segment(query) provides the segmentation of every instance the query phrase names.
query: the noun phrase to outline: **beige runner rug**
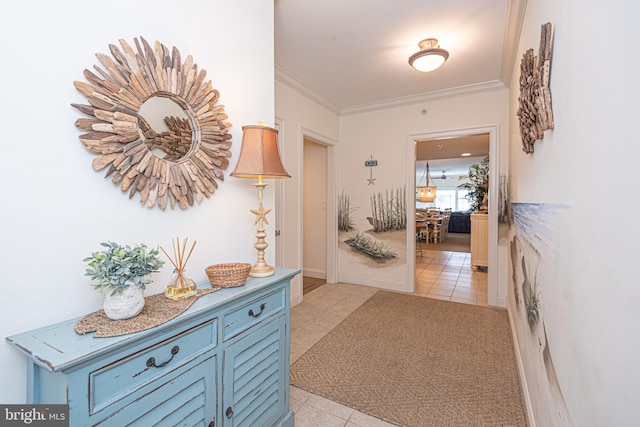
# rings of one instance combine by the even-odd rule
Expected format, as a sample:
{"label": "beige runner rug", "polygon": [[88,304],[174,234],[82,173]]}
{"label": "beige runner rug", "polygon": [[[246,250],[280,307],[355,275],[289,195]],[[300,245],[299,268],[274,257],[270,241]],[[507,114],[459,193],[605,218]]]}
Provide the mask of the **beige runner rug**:
{"label": "beige runner rug", "polygon": [[293,385],[388,421],[408,427],[451,426],[527,426],[507,314],[505,310],[444,301],[378,290],[374,295],[291,365],[291,381]]}

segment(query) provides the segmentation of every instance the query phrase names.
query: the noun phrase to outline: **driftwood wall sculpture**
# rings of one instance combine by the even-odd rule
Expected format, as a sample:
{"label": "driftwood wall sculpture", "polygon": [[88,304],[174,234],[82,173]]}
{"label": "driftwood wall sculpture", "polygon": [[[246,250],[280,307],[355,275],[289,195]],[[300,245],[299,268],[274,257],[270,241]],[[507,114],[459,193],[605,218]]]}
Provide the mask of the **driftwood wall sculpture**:
{"label": "driftwood wall sculpture", "polygon": [[533,49],[527,50],[523,56],[521,64],[519,108],[517,112],[524,153],[534,153],[533,145],[536,140],[543,138],[545,130],[554,128],[549,85],[552,45],[552,23],[542,25],[539,51],[538,56],[534,56]]}
{"label": "driftwood wall sculpture", "polygon": [[[144,38],[134,39],[135,51],[125,40],[119,40],[121,47],[109,44],[112,57],[101,53],[95,54],[103,68],[93,65],[98,75],[86,69],[83,74],[89,83],[74,81],[74,86],[87,98],[89,105],[71,104],[75,108],[90,117],[77,119],[75,126],[87,131],[78,138],[88,150],[99,155],[93,159],[92,165],[95,171],[109,167],[105,175],[124,192],[129,191],[129,199],[139,192],[141,204],[151,208],[157,204],[163,211],[169,203],[172,210],[176,204],[183,210],[213,195],[218,185],[217,180],[224,180],[224,172],[229,162],[231,141],[230,126],[222,104],[218,106],[219,92],[212,88],[211,81],[205,81],[206,71],[198,68],[189,54],[183,63],[177,47],[170,50],[156,40],[153,49]],[[166,116],[164,120],[168,131],[155,132],[140,112],[142,105],[152,97],[167,98],[180,106],[188,118]]]}

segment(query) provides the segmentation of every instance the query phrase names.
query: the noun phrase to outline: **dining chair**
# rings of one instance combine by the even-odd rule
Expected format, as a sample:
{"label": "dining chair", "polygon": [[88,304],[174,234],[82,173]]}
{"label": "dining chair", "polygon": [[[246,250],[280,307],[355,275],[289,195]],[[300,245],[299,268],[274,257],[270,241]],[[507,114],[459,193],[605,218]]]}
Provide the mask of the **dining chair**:
{"label": "dining chair", "polygon": [[422,244],[421,246],[422,238],[422,230],[424,223],[425,222],[416,220],[416,239],[420,253],[421,258],[422,256]]}

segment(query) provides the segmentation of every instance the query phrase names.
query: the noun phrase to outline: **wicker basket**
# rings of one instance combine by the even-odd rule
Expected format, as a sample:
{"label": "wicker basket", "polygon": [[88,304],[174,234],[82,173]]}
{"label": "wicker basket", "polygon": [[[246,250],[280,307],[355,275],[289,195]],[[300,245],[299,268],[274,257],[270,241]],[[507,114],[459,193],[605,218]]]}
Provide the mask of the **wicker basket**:
{"label": "wicker basket", "polygon": [[251,264],[247,263],[227,263],[223,264],[218,264],[209,266],[204,269],[212,286],[226,288],[235,287],[244,285],[248,276],[249,272],[251,268]]}

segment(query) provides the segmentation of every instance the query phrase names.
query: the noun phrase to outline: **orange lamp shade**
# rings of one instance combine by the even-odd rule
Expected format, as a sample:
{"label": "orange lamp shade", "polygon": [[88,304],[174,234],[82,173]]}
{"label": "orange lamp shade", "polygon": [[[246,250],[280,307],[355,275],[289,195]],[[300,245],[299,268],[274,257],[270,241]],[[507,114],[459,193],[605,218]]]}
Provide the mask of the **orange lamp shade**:
{"label": "orange lamp shade", "polygon": [[282,163],[278,148],[278,130],[269,127],[258,125],[247,125],[243,127],[243,140],[239,158],[234,170],[230,175],[234,177],[245,178],[263,177],[264,178],[290,178]]}

